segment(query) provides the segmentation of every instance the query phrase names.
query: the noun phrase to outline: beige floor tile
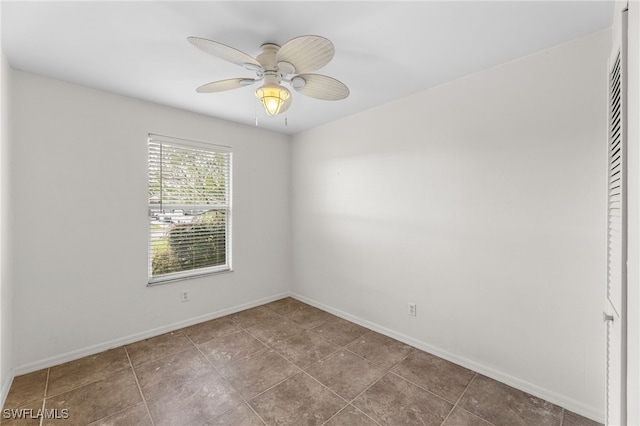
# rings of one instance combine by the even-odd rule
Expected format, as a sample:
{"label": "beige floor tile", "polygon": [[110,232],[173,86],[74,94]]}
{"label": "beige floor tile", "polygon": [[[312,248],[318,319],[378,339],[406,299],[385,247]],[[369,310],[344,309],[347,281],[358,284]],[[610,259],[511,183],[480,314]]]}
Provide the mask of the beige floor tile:
{"label": "beige floor tile", "polygon": [[9,407],[6,403],[0,418],[0,424],[4,426],[39,426],[40,422],[39,413],[42,413],[43,403],[43,399],[41,400],[37,400],[23,406],[13,406]]}
{"label": "beige floor tile", "polygon": [[216,372],[211,372],[193,378],[152,398],[146,400],[155,425],[201,425],[243,403],[242,399]]}
{"label": "beige floor tile", "polygon": [[215,372],[214,368],[210,364],[202,354],[194,346],[194,348],[154,361],[134,367],[144,397],[148,399],[158,394],[163,394],[169,391],[177,388],[200,376]]}
{"label": "beige floor tile", "polygon": [[334,318],[334,316],[314,307],[307,305],[302,305],[285,316],[290,320],[307,329],[313,328],[321,325]]}
{"label": "beige floor tile", "polygon": [[378,426],[372,419],[365,415],[362,411],[351,405],[349,405],[332,418],[329,422],[326,423],[326,426]]}
{"label": "beige floor tile", "polygon": [[152,426],[152,421],[143,402],[141,402],[124,410],[91,423],[89,426],[123,426],[127,425],[146,426]]}
{"label": "beige floor tile", "polygon": [[496,381],[478,374],[471,383],[458,404],[462,408],[498,426],[514,426],[519,425],[542,426],[560,426],[562,419],[562,408]]}
{"label": "beige floor tile", "polygon": [[45,387],[47,379],[48,369],[43,369],[34,372],[18,376],[14,378],[10,389],[5,400],[4,408],[9,409],[22,407],[26,405],[33,405],[34,401],[36,406],[43,401],[44,397]]}
{"label": "beige floor tile", "polygon": [[187,349],[194,346],[187,336],[181,331],[176,331],[140,341],[126,346],[132,365],[136,366],[147,362],[154,361],[158,359]]}
{"label": "beige floor tile", "polygon": [[424,388],[441,396],[454,404],[462,394],[469,383],[475,375],[474,372],[438,357],[419,350],[415,350],[405,359],[399,364],[394,367],[391,371]]}
{"label": "beige floor tile", "polygon": [[243,328],[248,328],[267,320],[277,320],[282,319],[282,315],[280,315],[271,309],[264,306],[259,306],[230,315],[229,318]]}
{"label": "beige floor tile", "polygon": [[376,332],[371,331],[353,342],[346,346],[347,349],[385,368],[389,369],[404,359],[414,348],[396,340]]}
{"label": "beige floor tile", "polygon": [[437,396],[391,373],[388,373],[356,399],[352,404],[361,410],[381,425],[440,425],[451,411],[453,405]]}
{"label": "beige floor tile", "polygon": [[[437,357],[293,299],[286,298],[265,305],[175,331],[15,378],[4,405],[24,419],[0,418],[3,425],[40,426],[39,415],[44,405],[44,415],[61,417],[68,409],[69,419],[45,418],[42,425],[147,425],[156,424],[224,426],[263,426],[267,424],[324,424],[328,426],[394,425],[429,424],[447,426],[603,426],[588,419]],[[138,383],[146,400],[142,400]]]}
{"label": "beige floor tile", "polygon": [[266,349],[266,346],[258,340],[250,335],[245,330],[239,330],[234,332],[208,341],[197,346],[217,369],[253,353]]}
{"label": "beige floor tile", "polygon": [[132,370],[128,369],[115,375],[46,399],[45,404],[45,409],[55,409],[61,411],[68,408],[68,418],[43,420],[43,425],[62,425],[66,426],[85,425],[97,420],[116,413],[141,402],[141,397]]}
{"label": "beige floor tile", "polygon": [[370,331],[370,330],[366,328],[334,316],[331,316],[326,322],[312,329],[312,331],[329,340],[341,346],[345,346]]}
{"label": "beige floor tile", "polygon": [[196,345],[207,341],[239,330],[239,327],[230,319],[226,317],[222,317],[194,325],[183,329],[183,331]]}
{"label": "beige floor tile", "polygon": [[563,417],[562,426],[602,426],[601,424],[595,421],[589,419],[567,410],[564,410]]}
{"label": "beige floor tile", "polygon": [[204,426],[264,426],[264,422],[260,419],[252,409],[248,407],[246,403],[243,403],[232,410],[220,416],[209,422]]}
{"label": "beige floor tile", "polygon": [[463,409],[456,407],[451,414],[443,424],[442,426],[491,426],[491,424],[486,421]]}
{"label": "beige floor tile", "polygon": [[265,350],[260,352],[255,353],[222,368],[220,372],[243,397],[248,400],[290,376],[299,372],[300,370],[281,356],[272,350]]}
{"label": "beige floor tile", "polygon": [[307,331],[296,335],[286,340],[278,342],[272,345],[275,350],[289,360],[301,368],[305,368],[310,365],[326,357],[332,353],[340,349],[341,347],[310,331]]}
{"label": "beige floor tile", "polygon": [[53,396],[87,384],[101,380],[131,367],[123,346],[110,350],[69,362],[50,368],[47,390],[47,396]]}
{"label": "beige floor tile", "polygon": [[354,398],[361,392],[384,375],[384,370],[368,361],[345,350],[341,350],[331,355],[308,368],[307,372],[325,385],[344,398],[350,400]]}
{"label": "beige floor tile", "polygon": [[321,425],[346,405],[346,401],[339,397],[305,373],[299,373],[254,398],[249,402],[252,407],[268,425],[288,425],[292,426],[303,425]]}
{"label": "beige floor tile", "polygon": [[286,298],[282,299],[263,305],[264,306],[271,309],[275,312],[281,315],[285,316],[300,308],[306,306],[310,306],[290,297]]}
{"label": "beige floor tile", "polygon": [[246,329],[246,331],[264,343],[271,346],[272,345],[287,339],[295,335],[303,332],[305,330],[301,326],[281,316],[279,319],[273,319],[265,320],[260,323]]}

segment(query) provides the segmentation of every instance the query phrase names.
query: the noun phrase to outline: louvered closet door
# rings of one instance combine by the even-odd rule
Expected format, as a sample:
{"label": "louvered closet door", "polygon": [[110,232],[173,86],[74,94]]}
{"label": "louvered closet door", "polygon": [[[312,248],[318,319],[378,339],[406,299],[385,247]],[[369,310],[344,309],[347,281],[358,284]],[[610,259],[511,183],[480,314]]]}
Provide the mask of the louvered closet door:
{"label": "louvered closet door", "polygon": [[607,299],[605,316],[607,320],[606,389],[606,420],[608,425],[626,425],[626,326],[626,264],[627,260],[626,193],[626,13],[625,11],[621,31],[614,35],[614,47],[609,63],[608,165],[608,254]]}

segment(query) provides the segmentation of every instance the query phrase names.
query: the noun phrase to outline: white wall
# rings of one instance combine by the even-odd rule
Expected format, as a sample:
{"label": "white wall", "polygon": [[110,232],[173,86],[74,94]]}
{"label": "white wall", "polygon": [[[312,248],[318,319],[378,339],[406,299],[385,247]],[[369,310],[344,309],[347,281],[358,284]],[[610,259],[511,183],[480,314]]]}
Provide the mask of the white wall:
{"label": "white wall", "polygon": [[[20,72],[14,70],[12,110],[13,153],[12,195],[14,244],[13,364],[19,373],[50,365],[207,318],[217,316],[253,303],[262,303],[290,290],[290,240],[289,211],[290,153],[288,137],[282,135]],[[147,132],[233,146],[234,155],[233,174],[233,272],[147,288]],[[180,303],[180,289],[189,289],[192,301]]]}
{"label": "white wall", "polygon": [[[606,66],[610,41],[610,31],[603,31],[294,136],[292,147],[293,292],[299,296],[399,338],[596,419],[604,419],[603,397],[604,331],[601,318],[606,267]],[[407,302],[416,302],[418,315],[414,318],[408,316]]]}
{"label": "white wall", "polygon": [[3,401],[9,389],[13,377],[12,372],[12,280],[11,273],[12,267],[10,197],[11,192],[10,177],[10,116],[9,112],[10,98],[10,78],[11,70],[3,53],[0,50],[0,401]]}

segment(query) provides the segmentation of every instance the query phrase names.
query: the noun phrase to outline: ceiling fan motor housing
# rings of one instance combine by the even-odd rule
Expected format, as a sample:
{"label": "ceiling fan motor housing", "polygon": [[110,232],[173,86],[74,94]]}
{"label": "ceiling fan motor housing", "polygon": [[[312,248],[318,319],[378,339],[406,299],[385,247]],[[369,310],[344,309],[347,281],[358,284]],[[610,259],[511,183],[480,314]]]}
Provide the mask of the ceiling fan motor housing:
{"label": "ceiling fan motor housing", "polygon": [[266,43],[261,46],[263,51],[258,55],[256,59],[260,62],[264,71],[265,76],[270,75],[277,75],[278,69],[276,58],[277,53],[280,47],[276,44]]}
{"label": "ceiling fan motor housing", "polygon": [[277,54],[280,48],[279,45],[271,43],[266,43],[261,46],[263,52],[255,58],[259,61],[263,69],[258,71],[259,76],[265,76],[274,75],[277,79],[279,83],[288,76],[287,75],[295,73],[295,67],[291,64],[287,62],[277,62]]}

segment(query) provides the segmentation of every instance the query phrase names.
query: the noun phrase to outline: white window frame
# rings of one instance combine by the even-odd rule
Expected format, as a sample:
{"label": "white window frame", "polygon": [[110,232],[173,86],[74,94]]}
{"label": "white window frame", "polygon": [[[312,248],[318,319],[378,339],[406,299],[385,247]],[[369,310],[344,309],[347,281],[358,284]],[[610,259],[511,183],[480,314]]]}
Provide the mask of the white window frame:
{"label": "white window frame", "polygon": [[166,204],[161,200],[162,210],[207,210],[218,209],[225,210],[225,264],[163,274],[154,277],[152,269],[152,218],[154,209],[151,200],[148,200],[148,253],[147,257],[148,265],[148,285],[154,285],[181,280],[201,277],[208,275],[232,271],[232,186],[232,179],[233,173],[232,169],[233,157],[231,147],[227,146],[149,133],[147,143],[147,172],[148,194],[150,194],[150,148],[152,143],[175,146],[183,148],[190,148],[212,152],[228,154],[228,171],[226,183],[227,195],[227,203],[202,205],[188,204]]}

